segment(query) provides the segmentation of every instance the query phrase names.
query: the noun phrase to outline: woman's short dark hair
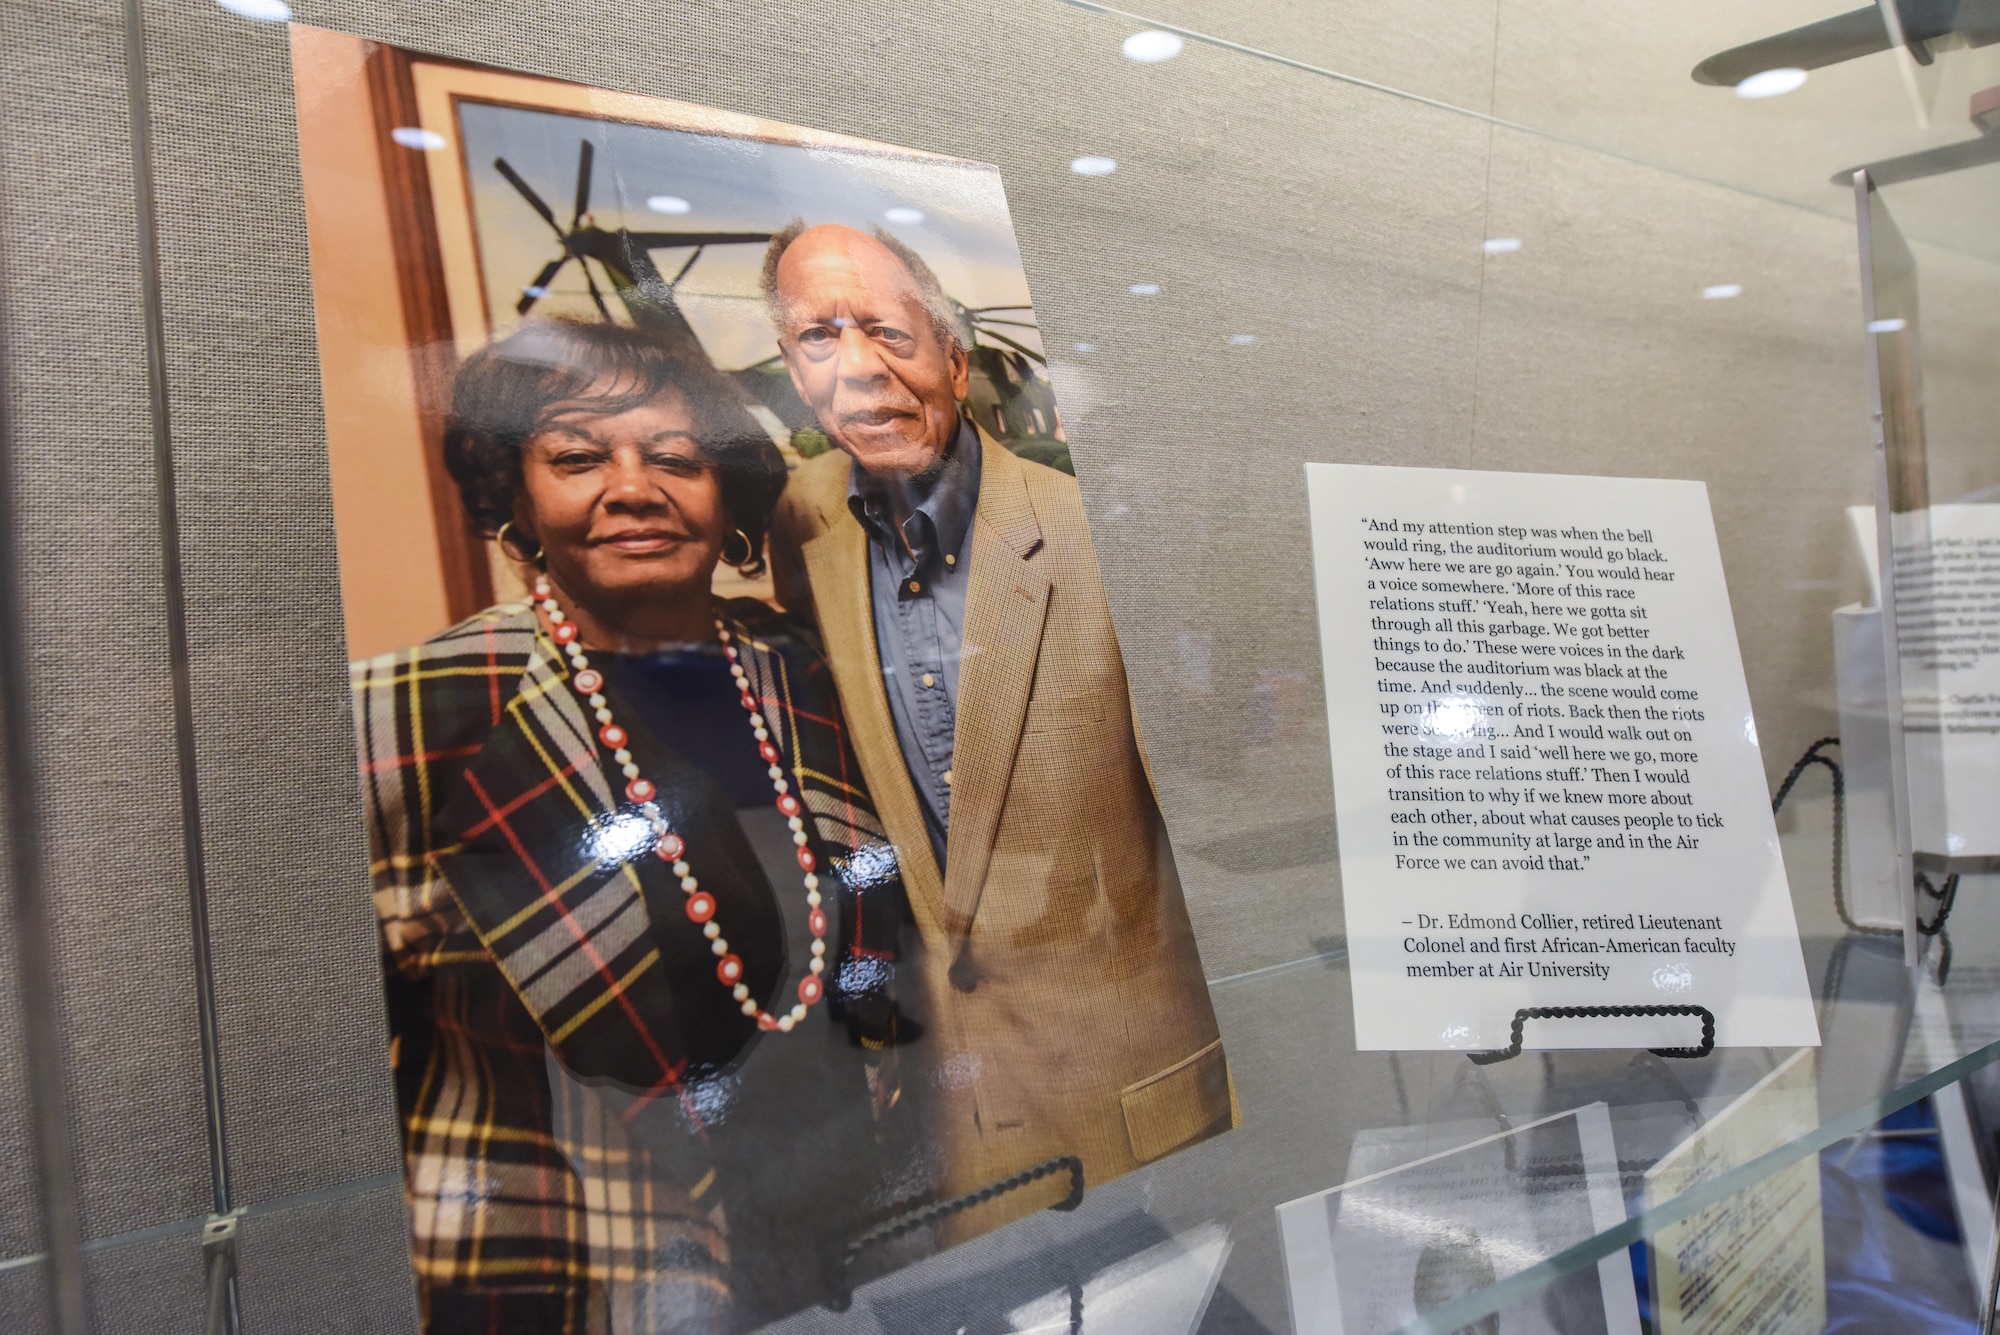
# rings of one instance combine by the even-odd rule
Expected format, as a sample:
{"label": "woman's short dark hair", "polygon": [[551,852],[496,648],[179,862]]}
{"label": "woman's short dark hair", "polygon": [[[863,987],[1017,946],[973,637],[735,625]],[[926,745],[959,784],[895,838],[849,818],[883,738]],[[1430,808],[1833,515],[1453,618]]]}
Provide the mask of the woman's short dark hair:
{"label": "woman's short dark hair", "polygon": [[445,462],[476,530],[491,538],[514,516],[526,443],[545,427],[555,407],[586,402],[608,416],[642,406],[672,388],[690,404],[698,446],[717,468],[721,497],[729,524],[750,540],[750,558],[741,568],[749,575],[762,574],[765,537],[787,474],[784,458],[721,374],[695,351],[680,352],[639,329],[610,323],[552,320],[532,323],[469,356],[456,373],[444,436]]}

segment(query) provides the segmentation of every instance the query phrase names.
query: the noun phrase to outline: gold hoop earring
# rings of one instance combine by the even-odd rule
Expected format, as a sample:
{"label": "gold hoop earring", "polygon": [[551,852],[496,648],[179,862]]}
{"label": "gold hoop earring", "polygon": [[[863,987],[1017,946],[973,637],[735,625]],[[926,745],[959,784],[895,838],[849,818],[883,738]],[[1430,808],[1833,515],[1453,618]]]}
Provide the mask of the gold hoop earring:
{"label": "gold hoop earring", "polygon": [[508,532],[515,528],[511,520],[503,523],[494,535],[494,541],[507,556],[523,564],[540,565],[544,555],[544,547],[538,542],[536,549],[531,555],[524,555],[508,542]]}
{"label": "gold hoop earring", "polygon": [[755,556],[754,546],[745,532],[740,528],[735,530],[731,536],[742,543],[742,555],[734,557],[729,554],[729,540],[725,539],[720,557],[723,562],[734,567],[740,567],[749,563]]}

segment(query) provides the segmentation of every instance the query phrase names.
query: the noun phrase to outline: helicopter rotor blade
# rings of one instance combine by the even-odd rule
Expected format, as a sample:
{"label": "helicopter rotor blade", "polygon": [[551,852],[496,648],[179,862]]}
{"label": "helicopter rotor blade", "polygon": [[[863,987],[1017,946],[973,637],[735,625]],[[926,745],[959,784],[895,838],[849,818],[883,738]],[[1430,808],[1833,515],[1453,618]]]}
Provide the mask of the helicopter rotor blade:
{"label": "helicopter rotor blade", "polygon": [[573,217],[569,228],[574,231],[588,211],[595,149],[589,140],[583,140],[580,147],[577,182],[575,192]]}
{"label": "helicopter rotor blade", "polygon": [[668,282],[669,290],[675,288],[705,251],[706,246],[697,246],[687,260]]}
{"label": "helicopter rotor blade", "polygon": [[496,158],[493,163],[496,169],[525,199],[530,205],[552,228],[560,240],[566,234],[551,209],[533,188],[502,158]]}
{"label": "helicopter rotor blade", "polygon": [[516,307],[517,315],[526,315],[536,302],[547,293],[548,286],[556,274],[571,258],[566,254],[546,264],[529,286],[525,289]]}
{"label": "helicopter rotor blade", "polygon": [[613,322],[613,318],[606,302],[590,271],[588,259],[580,261],[590,294],[603,320],[608,323]]}
{"label": "helicopter rotor blade", "polygon": [[768,242],[773,233],[741,232],[626,232],[633,244],[643,250],[653,250],[721,244]]}

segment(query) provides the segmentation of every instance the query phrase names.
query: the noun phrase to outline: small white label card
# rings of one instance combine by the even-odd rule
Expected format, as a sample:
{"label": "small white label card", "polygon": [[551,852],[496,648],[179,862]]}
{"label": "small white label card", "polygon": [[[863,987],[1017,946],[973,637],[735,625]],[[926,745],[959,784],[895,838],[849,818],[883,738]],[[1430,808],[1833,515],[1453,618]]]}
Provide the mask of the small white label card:
{"label": "small white label card", "polygon": [[[1705,487],[1695,482],[1344,465],[1306,464],[1357,1044],[1362,1051],[1504,1048],[1519,1007],[1699,1005],[1714,1013],[1718,1046],[1815,1046],[1818,1035]],[[1682,1016],[1529,1021],[1525,1047],[1693,1047],[1700,1020]]]}
{"label": "small white label card", "polygon": [[[1819,1156],[1808,1155],[1686,1219],[1659,1228],[1650,1239],[1654,1326],[1659,1335],[1816,1335],[1827,1328],[1826,1268]],[[1815,1052],[1802,1048],[1645,1173],[1645,1203],[1650,1210],[1808,1133],[1820,1124]]]}

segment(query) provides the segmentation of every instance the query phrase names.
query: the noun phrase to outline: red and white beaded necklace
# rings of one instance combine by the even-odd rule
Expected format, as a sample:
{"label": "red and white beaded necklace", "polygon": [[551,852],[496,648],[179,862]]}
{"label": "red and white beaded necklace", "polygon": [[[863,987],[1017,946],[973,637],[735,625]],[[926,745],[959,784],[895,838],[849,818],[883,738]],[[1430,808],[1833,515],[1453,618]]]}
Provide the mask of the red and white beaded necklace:
{"label": "red and white beaded necklace", "polygon": [[651,822],[657,856],[669,864],[686,896],[686,916],[700,927],[718,961],[716,974],[746,1015],[754,1016],[761,1029],[790,1032],[824,996],[826,920],[813,853],[808,845],[801,802],[794,795],[743,668],[731,633],[718,617],[715,623],[739,696],[776,793],[775,806],[786,817],[803,877],[812,942],[809,972],[797,985],[798,1004],[776,1016],[751,997],[742,959],[731,951],[715,917],[718,908],[712,895],[701,889],[688,861],[685,840],[670,829],[657,804],[657,787],[642,776],[628,747],[629,734],[615,722],[603,692],[604,676],[590,666],[576,627],[555,600],[548,578],[538,576],[533,593],[558,645],[567,653],[572,671],[571,684],[585,698],[599,725],[598,740],[610,750],[626,781],[625,793]]}

